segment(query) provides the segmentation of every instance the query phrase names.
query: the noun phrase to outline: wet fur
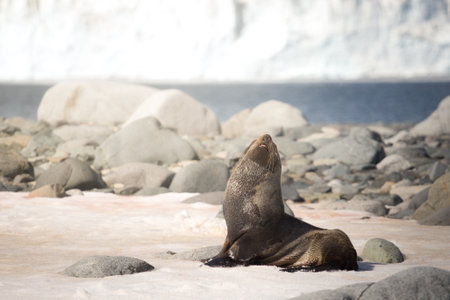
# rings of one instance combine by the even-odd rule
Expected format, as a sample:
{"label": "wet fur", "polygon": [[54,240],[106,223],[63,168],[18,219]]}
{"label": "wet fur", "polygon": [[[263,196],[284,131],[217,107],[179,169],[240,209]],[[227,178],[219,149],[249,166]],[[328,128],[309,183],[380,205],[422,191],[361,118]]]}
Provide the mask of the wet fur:
{"label": "wet fur", "polygon": [[350,270],[358,270],[356,252],[347,235],[339,230],[327,230],[316,227],[284,213],[281,191],[280,179],[281,175],[281,162],[277,148],[269,135],[263,135],[250,144],[233,170],[227,185],[225,199],[223,207],[228,232],[222,249],[216,256],[206,261],[205,265],[231,267],[237,265],[274,265],[282,268],[285,272],[306,271],[319,271],[335,269]]}

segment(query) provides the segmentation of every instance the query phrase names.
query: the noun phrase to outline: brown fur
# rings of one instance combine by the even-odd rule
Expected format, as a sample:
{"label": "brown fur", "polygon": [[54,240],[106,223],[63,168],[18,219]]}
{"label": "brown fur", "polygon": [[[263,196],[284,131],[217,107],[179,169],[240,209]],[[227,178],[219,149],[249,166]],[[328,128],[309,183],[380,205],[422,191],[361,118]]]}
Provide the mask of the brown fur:
{"label": "brown fur", "polygon": [[225,199],[223,207],[228,233],[220,253],[205,263],[211,266],[233,266],[237,264],[246,264],[272,265],[283,267],[285,271],[309,270],[316,271],[335,269],[358,270],[356,252],[351,242],[346,234],[339,230],[326,230],[311,225],[284,213],[280,179],[281,175],[281,162],[277,148],[271,137],[267,134],[260,137],[251,143],[233,170],[227,185]]}

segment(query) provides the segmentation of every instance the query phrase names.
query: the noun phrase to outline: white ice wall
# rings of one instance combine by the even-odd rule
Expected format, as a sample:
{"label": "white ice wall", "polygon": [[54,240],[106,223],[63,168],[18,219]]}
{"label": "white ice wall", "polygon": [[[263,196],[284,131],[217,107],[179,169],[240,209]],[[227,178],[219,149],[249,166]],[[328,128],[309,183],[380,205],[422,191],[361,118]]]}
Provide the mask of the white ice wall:
{"label": "white ice wall", "polygon": [[450,0],[222,0],[24,0],[0,0],[0,80],[56,80],[72,78],[112,78],[130,80],[257,80],[312,78],[334,78],[438,76],[448,76],[450,72]]}

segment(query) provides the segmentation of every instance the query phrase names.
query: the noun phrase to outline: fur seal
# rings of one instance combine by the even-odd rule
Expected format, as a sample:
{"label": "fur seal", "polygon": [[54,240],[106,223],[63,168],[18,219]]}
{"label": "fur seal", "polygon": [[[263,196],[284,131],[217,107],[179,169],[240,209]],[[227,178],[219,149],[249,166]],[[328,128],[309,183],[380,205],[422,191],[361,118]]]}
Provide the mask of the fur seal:
{"label": "fur seal", "polygon": [[358,270],[356,251],[347,235],[338,229],[329,230],[316,227],[284,213],[283,203],[281,191],[281,161],[277,148],[270,135],[266,134],[255,140],[248,146],[243,155],[234,168],[227,184],[223,209],[227,227],[227,235],[221,251],[215,256],[205,261],[207,266],[264,265],[274,265],[280,267],[289,272],[300,271],[319,271],[335,269],[348,270]]}

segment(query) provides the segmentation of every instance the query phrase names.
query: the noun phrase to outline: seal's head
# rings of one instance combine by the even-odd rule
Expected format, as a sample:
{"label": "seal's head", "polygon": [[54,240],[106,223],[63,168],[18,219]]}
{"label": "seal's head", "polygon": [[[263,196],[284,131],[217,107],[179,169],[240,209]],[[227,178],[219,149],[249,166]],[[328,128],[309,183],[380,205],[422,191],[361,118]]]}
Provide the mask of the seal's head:
{"label": "seal's head", "polygon": [[268,170],[274,173],[281,171],[281,163],[279,153],[276,145],[269,134],[264,134],[252,142],[248,147],[244,153],[243,158],[251,160]]}

